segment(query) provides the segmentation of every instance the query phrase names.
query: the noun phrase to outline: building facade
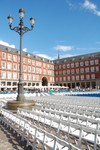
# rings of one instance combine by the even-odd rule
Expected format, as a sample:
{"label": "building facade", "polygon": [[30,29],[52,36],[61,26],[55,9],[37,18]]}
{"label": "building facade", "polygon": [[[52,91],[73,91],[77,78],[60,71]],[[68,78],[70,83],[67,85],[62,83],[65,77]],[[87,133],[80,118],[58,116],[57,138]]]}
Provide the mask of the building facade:
{"label": "building facade", "polygon": [[96,53],[87,54],[73,57],[60,59],[56,60],[54,60],[54,68],[55,84],[58,85],[63,85],[73,89],[74,88],[81,89],[92,88],[92,89],[96,88],[100,88],[100,52],[96,52]]}
{"label": "building facade", "polygon": [[[23,51],[22,54],[22,71],[23,69],[22,78],[25,86],[39,86],[46,85],[44,86],[50,85],[54,85],[54,66],[53,61],[30,54]],[[17,86],[19,78],[19,74],[20,56],[20,51],[19,51],[15,49],[0,45],[0,86]]]}
{"label": "building facade", "polygon": [[[22,54],[22,71],[23,71],[22,75],[23,81],[25,86],[31,86],[29,87],[36,86],[43,86],[56,85],[65,86],[69,88],[69,89],[76,88],[86,88],[100,88],[100,52],[93,53],[67,58],[59,59],[59,58],[53,61],[48,59],[37,56],[23,51]],[[0,46],[0,87],[4,86],[11,87],[15,86],[17,87],[19,76],[20,55],[21,54],[19,50],[8,47],[1,45]]]}

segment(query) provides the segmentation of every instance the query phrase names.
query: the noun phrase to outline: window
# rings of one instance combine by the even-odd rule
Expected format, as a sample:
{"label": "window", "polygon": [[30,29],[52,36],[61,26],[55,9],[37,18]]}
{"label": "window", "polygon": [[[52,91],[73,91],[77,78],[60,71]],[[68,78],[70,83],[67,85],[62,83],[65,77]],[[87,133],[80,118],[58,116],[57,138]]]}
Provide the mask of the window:
{"label": "window", "polygon": [[42,65],[41,61],[40,63],[39,61],[39,67],[43,66]]}
{"label": "window", "polygon": [[63,66],[59,65],[59,69],[63,68],[61,67]]}
{"label": "window", "polygon": [[54,66],[52,64],[50,69],[54,70]]}
{"label": "window", "polygon": [[84,73],[84,68],[81,68],[80,71],[80,73]]}
{"label": "window", "polygon": [[67,74],[66,73],[66,70],[63,70],[63,75]]}
{"label": "window", "polygon": [[28,64],[31,64],[31,59],[28,59]]}
{"label": "window", "polygon": [[32,61],[32,65],[34,66],[35,65],[35,61],[33,59]]}
{"label": "window", "polygon": [[50,78],[50,82],[53,82],[53,78],[51,76]]}
{"label": "window", "polygon": [[27,80],[27,74],[24,74],[24,80]]}
{"label": "window", "polygon": [[81,80],[84,80],[84,75],[81,75]]}
{"label": "window", "polygon": [[58,78],[56,77],[55,81],[56,79],[56,82],[58,82]]}
{"label": "window", "polygon": [[13,70],[17,70],[17,64],[13,64]]}
{"label": "window", "polygon": [[28,66],[28,72],[31,72],[31,66]]}
{"label": "window", "polygon": [[85,71],[88,72],[89,72],[89,67],[85,68]]}
{"label": "window", "polygon": [[1,78],[4,79],[6,78],[6,72],[2,71],[4,72],[1,72]]}
{"label": "window", "polygon": [[76,79],[77,80],[79,80],[79,76],[77,74]]}
{"label": "window", "polygon": [[43,67],[46,68],[46,64],[44,63],[43,62]]}
{"label": "window", "polygon": [[77,61],[75,64],[76,67],[79,67],[79,63]]}
{"label": "window", "polygon": [[33,75],[32,78],[33,81],[35,81],[35,75]]}
{"label": "window", "polygon": [[84,62],[80,62],[80,66],[84,66]]}
{"label": "window", "polygon": [[[36,62],[36,66],[39,66],[39,62],[37,60]],[[44,63],[43,66],[44,68]]]}
{"label": "window", "polygon": [[71,72],[71,74],[74,74],[74,69],[72,69]]}
{"label": "window", "polygon": [[13,57],[13,61],[16,62],[17,62],[17,56],[15,54]]}
{"label": "window", "polygon": [[89,65],[89,61],[85,61],[85,66],[88,66]]}
{"label": "window", "polygon": [[23,63],[26,64],[27,63],[27,59],[25,58],[23,58]]}
{"label": "window", "polygon": [[6,53],[2,53],[2,59],[6,59]]}
{"label": "window", "polygon": [[35,77],[36,82],[37,81],[39,81],[39,76],[37,74]]}
{"label": "window", "polygon": [[6,62],[2,62],[2,69],[6,69]]}
{"label": "window", "polygon": [[67,68],[70,68],[70,64],[67,64]]}
{"label": "window", "polygon": [[90,65],[94,65],[94,60],[91,60],[90,63]]}
{"label": "window", "polygon": [[91,79],[95,79],[95,74],[92,74],[91,77]]}
{"label": "window", "polygon": [[[35,71],[38,74],[39,73],[39,68],[36,68]],[[45,70],[45,69],[44,69]],[[45,71],[44,71],[45,72]]]}
{"label": "window", "polygon": [[26,72],[27,70],[27,66],[24,65],[23,67],[23,71]]}
{"label": "window", "polygon": [[9,80],[10,79],[12,78],[12,72],[8,72],[7,75]]}
{"label": "window", "polygon": [[97,58],[95,61],[95,64],[99,64],[99,60]]}
{"label": "window", "polygon": [[91,72],[94,72],[94,67],[92,67],[90,68]]}
{"label": "window", "polygon": [[75,80],[75,76],[72,76],[72,80],[74,81]]}
{"label": "window", "polygon": [[86,75],[86,79],[89,80],[90,79],[90,75]]}
{"label": "window", "polygon": [[67,80],[70,81],[70,76],[69,77],[68,75]]}
{"label": "window", "polygon": [[18,55],[18,62],[20,62],[20,57]]}
{"label": "window", "polygon": [[43,72],[43,74],[46,74],[46,69],[44,69]]}
{"label": "window", "polygon": [[96,68],[96,72],[99,72],[99,66],[96,66],[95,70]]}
{"label": "window", "polygon": [[63,77],[63,81],[66,81],[66,77]]}
{"label": "window", "polygon": [[10,60],[12,60],[12,55],[10,54],[8,54],[8,60],[12,61]]}
{"label": "window", "polygon": [[28,74],[28,80],[31,80],[31,74]]}
{"label": "window", "polygon": [[58,68],[58,66],[53,67],[55,68],[56,71]]}
{"label": "window", "polygon": [[72,69],[74,67],[74,63],[72,63],[71,66]]}
{"label": "window", "polygon": [[49,73],[51,73],[48,69],[47,74],[50,75],[52,75]]}
{"label": "window", "polygon": [[76,74],[79,74],[79,69],[76,69]]}
{"label": "window", "polygon": [[8,63],[8,68],[6,69],[11,70],[12,68],[12,64],[10,63]]}
{"label": "window", "polygon": [[35,67],[32,67],[32,73],[35,73]]}
{"label": "window", "polygon": [[70,70],[67,70],[67,74],[70,74]]}
{"label": "window", "polygon": [[17,79],[17,73],[15,72],[13,72],[13,79]]}
{"label": "window", "polygon": [[65,63],[63,66],[63,69],[67,68],[66,67]]}

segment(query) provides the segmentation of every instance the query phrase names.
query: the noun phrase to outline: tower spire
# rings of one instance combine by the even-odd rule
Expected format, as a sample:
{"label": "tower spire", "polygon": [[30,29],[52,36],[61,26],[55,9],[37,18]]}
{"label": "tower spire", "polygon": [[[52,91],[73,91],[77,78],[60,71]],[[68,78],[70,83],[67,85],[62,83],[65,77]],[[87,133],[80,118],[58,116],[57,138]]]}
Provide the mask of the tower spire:
{"label": "tower spire", "polygon": [[60,59],[59,50],[58,51],[58,61]]}

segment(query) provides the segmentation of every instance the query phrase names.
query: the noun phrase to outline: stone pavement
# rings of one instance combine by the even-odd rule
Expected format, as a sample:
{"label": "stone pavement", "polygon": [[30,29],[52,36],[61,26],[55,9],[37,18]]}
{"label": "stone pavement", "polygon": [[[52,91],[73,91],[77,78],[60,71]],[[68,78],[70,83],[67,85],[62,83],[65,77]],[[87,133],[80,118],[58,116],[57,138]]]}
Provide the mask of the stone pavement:
{"label": "stone pavement", "polygon": [[25,150],[19,145],[19,141],[18,143],[16,139],[13,135],[12,137],[12,134],[5,129],[5,128],[0,125],[0,150]]}

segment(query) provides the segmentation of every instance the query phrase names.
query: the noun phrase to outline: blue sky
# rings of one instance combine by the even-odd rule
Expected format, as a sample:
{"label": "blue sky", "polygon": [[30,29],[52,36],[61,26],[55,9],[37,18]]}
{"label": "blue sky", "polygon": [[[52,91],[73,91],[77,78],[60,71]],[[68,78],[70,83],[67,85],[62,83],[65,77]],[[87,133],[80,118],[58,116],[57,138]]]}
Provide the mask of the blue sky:
{"label": "blue sky", "polygon": [[0,43],[2,44],[11,46],[16,48],[19,49],[19,37],[18,33],[15,32],[10,30],[8,25],[7,16],[10,15],[13,17],[13,26],[17,26],[19,23],[19,10],[20,8],[24,8],[25,12],[24,23],[25,26],[30,27],[29,17],[34,16],[35,18],[35,23],[34,28],[31,32],[27,32],[23,37],[23,50],[24,50],[30,53],[42,56],[48,58],[53,59],[57,58],[58,52],[59,50],[60,58],[89,53],[100,51],[100,1],[98,0],[1,0],[0,3]]}

